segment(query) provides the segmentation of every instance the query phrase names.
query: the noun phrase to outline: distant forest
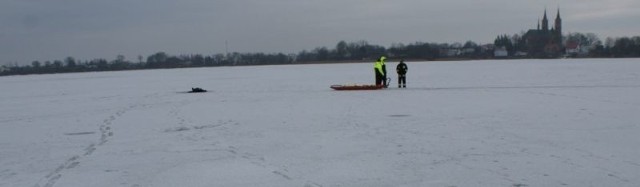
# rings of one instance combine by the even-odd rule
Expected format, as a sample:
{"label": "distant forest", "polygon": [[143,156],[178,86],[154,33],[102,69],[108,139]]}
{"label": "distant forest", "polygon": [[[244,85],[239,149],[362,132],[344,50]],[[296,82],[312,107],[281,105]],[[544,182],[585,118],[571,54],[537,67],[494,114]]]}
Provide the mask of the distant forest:
{"label": "distant forest", "polygon": [[[198,67],[262,65],[323,63],[358,62],[371,62],[379,56],[384,55],[393,60],[405,59],[410,60],[457,60],[480,59],[493,59],[496,46],[507,50],[509,55],[505,58],[530,58],[515,55],[523,46],[520,36],[516,34],[512,36],[502,35],[497,37],[493,44],[480,45],[472,41],[468,41],[464,43],[429,43],[417,42],[410,44],[393,44],[389,49],[382,46],[369,44],[365,41],[351,42],[339,41],[334,48],[319,47],[309,51],[304,50],[296,54],[273,53],[269,54],[261,53],[236,53],[208,55],[197,54],[181,55],[171,55],[164,52],[158,52],[147,57],[138,56],[136,60],[132,61],[127,59],[123,55],[119,55],[113,60],[102,59],[84,60],[68,57],[62,60],[44,61],[34,61],[29,65],[20,66],[16,63],[0,66],[0,76],[13,75],[60,73],[77,72],[106,71]],[[594,34],[571,33],[564,37],[564,41],[577,43],[589,48],[586,54],[579,56],[585,58],[615,58],[640,57],[640,36],[615,38],[607,38],[605,42],[600,41]]]}

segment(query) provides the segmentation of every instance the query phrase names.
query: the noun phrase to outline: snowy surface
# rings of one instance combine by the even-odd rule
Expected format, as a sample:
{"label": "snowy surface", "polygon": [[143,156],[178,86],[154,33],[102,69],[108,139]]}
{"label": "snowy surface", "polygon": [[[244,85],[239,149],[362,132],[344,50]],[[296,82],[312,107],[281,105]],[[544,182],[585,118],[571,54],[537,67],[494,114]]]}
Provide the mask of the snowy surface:
{"label": "snowy surface", "polygon": [[[333,91],[328,87],[333,83],[373,83],[373,65],[369,63],[345,64],[203,68],[0,77],[0,186],[90,186],[94,187],[249,186],[298,187],[365,186],[369,187],[432,186],[640,186],[640,59],[590,59],[586,60],[523,60],[448,62],[409,62],[408,88],[371,91]],[[193,86],[208,89],[208,93],[186,94]],[[391,73],[397,63],[387,64]]]}

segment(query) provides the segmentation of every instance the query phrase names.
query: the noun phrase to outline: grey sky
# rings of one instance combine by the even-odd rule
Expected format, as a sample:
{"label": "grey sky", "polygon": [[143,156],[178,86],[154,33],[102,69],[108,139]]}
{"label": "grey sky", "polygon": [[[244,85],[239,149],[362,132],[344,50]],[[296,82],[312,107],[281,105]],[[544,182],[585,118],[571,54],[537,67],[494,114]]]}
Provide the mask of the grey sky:
{"label": "grey sky", "polygon": [[125,55],[127,59],[135,60],[139,54],[145,57],[159,51],[175,54],[212,54],[225,52],[225,41],[228,41],[230,51],[247,52],[274,52],[295,53],[305,49],[309,50],[319,46],[334,47],[339,40],[351,41],[366,40],[373,44],[389,46],[393,43],[432,42],[463,42],[470,40],[482,43],[491,43],[498,34],[514,34],[535,27],[546,6],[550,18],[555,18],[557,8],[560,7],[564,33],[573,32],[595,33],[603,40],[607,37],[632,36],[640,35],[640,0],[482,0],[257,0],[35,0],[1,0],[0,5],[0,63],[17,62],[27,64],[34,60],[55,60],[70,56],[85,60],[96,58],[114,59],[119,54]]}

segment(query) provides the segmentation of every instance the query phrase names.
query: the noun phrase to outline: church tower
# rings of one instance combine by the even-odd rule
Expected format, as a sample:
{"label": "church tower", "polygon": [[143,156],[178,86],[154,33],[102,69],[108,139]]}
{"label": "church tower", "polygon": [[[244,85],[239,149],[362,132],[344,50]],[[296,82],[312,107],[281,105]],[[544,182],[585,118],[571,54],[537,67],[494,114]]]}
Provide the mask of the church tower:
{"label": "church tower", "polygon": [[559,35],[563,34],[562,33],[562,21],[560,17],[560,11],[558,7],[557,16],[555,20],[555,30],[558,34]]}
{"label": "church tower", "polygon": [[560,11],[558,7],[557,15],[555,20],[554,33],[552,33],[554,39],[556,44],[558,44],[560,49],[563,50],[564,44],[563,46],[562,28],[562,21],[560,17]]}
{"label": "church tower", "polygon": [[549,31],[548,19],[547,16],[546,10],[545,8],[544,15],[542,22],[542,28],[544,32]]}

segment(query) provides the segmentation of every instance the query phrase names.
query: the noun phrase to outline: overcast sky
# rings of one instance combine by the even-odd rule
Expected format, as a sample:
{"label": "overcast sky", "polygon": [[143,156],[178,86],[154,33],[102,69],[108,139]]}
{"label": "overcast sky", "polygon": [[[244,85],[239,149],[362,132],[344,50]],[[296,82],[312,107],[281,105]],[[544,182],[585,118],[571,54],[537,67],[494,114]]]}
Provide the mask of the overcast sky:
{"label": "overcast sky", "polygon": [[294,53],[322,46],[333,48],[339,40],[352,41],[366,40],[370,43],[389,47],[392,43],[433,42],[463,42],[470,40],[480,43],[491,43],[498,34],[513,34],[535,28],[546,7],[551,19],[555,18],[558,6],[561,12],[564,33],[572,32],[595,33],[603,40],[607,37],[640,36],[640,0],[416,0],[0,0],[0,65],[12,62],[27,64],[35,60],[43,61],[61,59],[70,56],[83,60],[98,58],[114,59],[119,53],[128,59],[136,61],[138,55],[145,57],[160,50],[172,54],[208,54],[224,53],[226,40],[230,52],[275,52]]}

